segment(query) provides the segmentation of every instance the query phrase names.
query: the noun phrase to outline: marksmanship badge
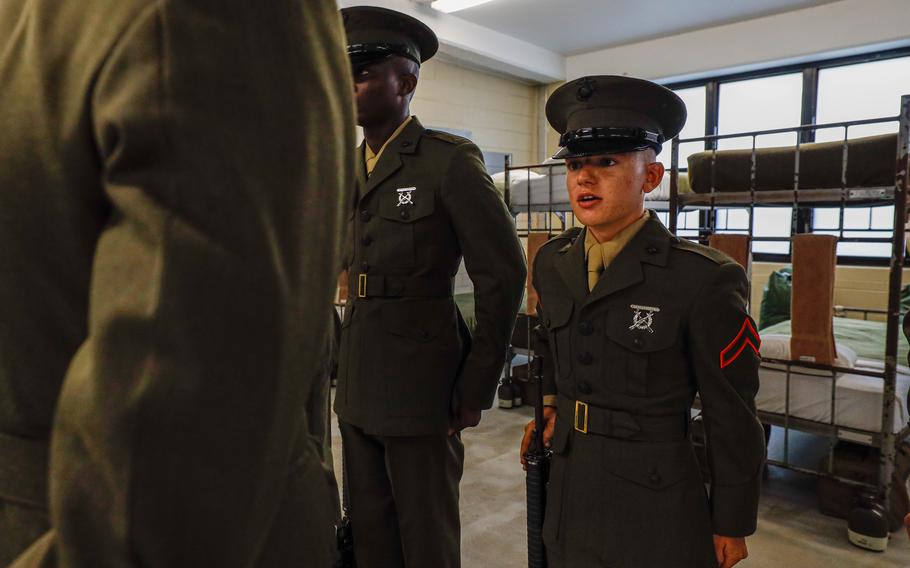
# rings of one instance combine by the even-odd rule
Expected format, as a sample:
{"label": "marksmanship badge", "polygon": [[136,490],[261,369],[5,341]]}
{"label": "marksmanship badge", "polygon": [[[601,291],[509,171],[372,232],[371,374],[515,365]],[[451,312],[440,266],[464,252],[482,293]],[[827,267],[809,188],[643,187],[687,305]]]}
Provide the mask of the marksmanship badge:
{"label": "marksmanship badge", "polygon": [[416,187],[408,187],[406,188],[401,188],[397,189],[398,195],[398,201],[397,206],[400,207],[404,205],[414,205],[413,197],[413,193],[416,189]]}
{"label": "marksmanship badge", "polygon": [[660,308],[656,307],[637,305],[629,305],[634,311],[632,325],[628,328],[631,330],[646,330],[651,333],[655,333],[652,327],[654,315],[660,311]]}

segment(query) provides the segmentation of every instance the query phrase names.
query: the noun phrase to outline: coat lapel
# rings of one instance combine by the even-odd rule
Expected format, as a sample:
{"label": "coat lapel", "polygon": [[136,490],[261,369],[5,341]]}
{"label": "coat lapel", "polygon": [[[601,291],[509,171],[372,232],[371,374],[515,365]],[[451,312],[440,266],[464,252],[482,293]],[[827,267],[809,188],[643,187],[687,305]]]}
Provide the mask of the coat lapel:
{"label": "coat lapel", "polygon": [[367,195],[401,168],[403,164],[401,155],[412,153],[416,150],[417,144],[424,129],[415,116],[404,129],[384,150],[375,168],[366,181],[361,199]]}
{"label": "coat lapel", "polygon": [[583,304],[588,294],[584,249],[586,230],[581,232],[572,244],[559,251],[559,255],[554,262],[555,267],[575,298],[578,305]]}
{"label": "coat lapel", "polygon": [[365,161],[365,151],[366,141],[364,140],[356,151],[356,179],[358,196],[365,191],[367,180]]}

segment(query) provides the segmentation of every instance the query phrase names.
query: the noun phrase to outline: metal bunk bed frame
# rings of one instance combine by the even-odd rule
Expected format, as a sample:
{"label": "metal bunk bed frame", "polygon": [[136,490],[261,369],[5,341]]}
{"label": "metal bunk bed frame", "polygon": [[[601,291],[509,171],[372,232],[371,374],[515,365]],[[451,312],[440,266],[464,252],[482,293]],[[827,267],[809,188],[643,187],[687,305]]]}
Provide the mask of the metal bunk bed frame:
{"label": "metal bunk bed frame", "polygon": [[[880,239],[891,243],[888,286],[888,302],[886,311],[838,307],[842,311],[885,313],[887,325],[884,370],[880,372],[845,368],[799,361],[762,358],[763,366],[770,364],[785,368],[785,409],[783,414],[758,410],[759,419],[765,424],[782,427],[784,431],[784,460],[768,460],[769,464],[812,475],[834,479],[846,484],[873,490],[880,502],[888,511],[896,442],[910,436],[910,426],[905,425],[898,434],[893,433],[898,337],[901,330],[900,313],[900,295],[905,255],[905,224],[907,220],[907,197],[910,192],[910,94],[901,98],[900,115],[875,119],[803,125],[797,127],[673,140],[671,149],[669,230],[676,234],[678,216],[685,206],[708,208],[706,227],[699,227],[699,234],[705,237],[712,232],[717,206],[748,206],[748,234],[753,235],[754,211],[756,205],[786,204],[794,207],[790,236],[797,233],[797,215],[800,205],[836,201],[840,202],[838,242],[858,241],[873,242],[877,239],[851,239],[844,236],[844,209],[849,203],[868,205],[894,205],[894,231],[890,239]],[[847,185],[849,127],[895,121],[899,124],[894,183],[892,187],[852,188]],[[841,187],[833,189],[799,188],[800,144],[803,133],[825,128],[844,128]],[[884,381],[881,426],[880,431],[865,431],[836,425],[836,373],[848,373],[878,378]],[[760,135],[796,132],[793,188],[776,191],[756,191],[756,138]],[[790,395],[792,367],[811,368],[830,372],[831,384],[830,422],[822,422],[790,416]],[[752,137],[752,147],[749,191],[733,192],[717,192],[715,186],[717,141],[722,139]],[[863,442],[879,449],[880,460],[877,484],[871,485],[832,474],[834,444],[840,439]],[[679,146],[688,142],[705,142],[712,153],[711,192],[679,195],[678,190]],[[791,429],[828,437],[831,442],[828,454],[827,471],[812,470],[790,463],[789,440]],[[771,237],[757,240],[789,240],[791,237]]]}

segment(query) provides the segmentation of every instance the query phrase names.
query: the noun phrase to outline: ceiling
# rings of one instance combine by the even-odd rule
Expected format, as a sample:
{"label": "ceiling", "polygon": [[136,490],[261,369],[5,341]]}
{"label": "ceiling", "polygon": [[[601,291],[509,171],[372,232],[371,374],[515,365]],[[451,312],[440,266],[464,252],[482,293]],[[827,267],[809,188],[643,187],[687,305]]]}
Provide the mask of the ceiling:
{"label": "ceiling", "polygon": [[830,3],[836,0],[759,0],[737,1],[701,0],[651,0],[644,2],[633,0],[494,0],[486,4],[452,13],[457,17],[564,55],[570,55],[677,34]]}

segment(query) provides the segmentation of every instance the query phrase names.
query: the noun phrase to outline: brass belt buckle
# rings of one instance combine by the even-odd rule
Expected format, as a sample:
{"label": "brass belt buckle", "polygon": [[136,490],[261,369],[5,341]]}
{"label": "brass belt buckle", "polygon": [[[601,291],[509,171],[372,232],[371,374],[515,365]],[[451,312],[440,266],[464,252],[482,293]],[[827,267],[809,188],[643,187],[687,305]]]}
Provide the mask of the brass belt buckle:
{"label": "brass belt buckle", "polygon": [[367,274],[360,273],[358,280],[358,298],[367,298]]}
{"label": "brass belt buckle", "polygon": [[[588,404],[581,401],[576,401],[575,406],[575,421],[574,426],[575,430],[586,434],[588,430]],[[579,410],[581,410],[581,419],[580,416]]]}

